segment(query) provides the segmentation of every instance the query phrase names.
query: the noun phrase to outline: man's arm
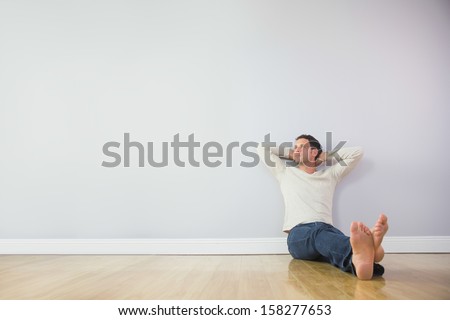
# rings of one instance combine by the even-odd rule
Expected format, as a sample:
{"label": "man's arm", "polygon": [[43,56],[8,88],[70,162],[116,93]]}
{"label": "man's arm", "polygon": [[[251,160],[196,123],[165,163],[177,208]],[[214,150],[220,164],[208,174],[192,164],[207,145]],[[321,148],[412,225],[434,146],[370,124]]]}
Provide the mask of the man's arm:
{"label": "man's arm", "polygon": [[277,178],[284,172],[286,168],[286,163],[281,159],[293,159],[293,150],[286,148],[281,147],[283,146],[269,147],[264,147],[261,142],[257,148],[258,153],[260,158],[260,161],[264,163]]}
{"label": "man's arm", "polygon": [[334,164],[332,166],[333,173],[336,177],[339,180],[349,173],[358,163],[361,159],[363,155],[363,149],[360,147],[350,147],[348,148],[340,148],[339,150],[333,151],[330,153],[326,153],[322,158],[324,162],[328,165],[330,165],[334,158],[337,162]]}

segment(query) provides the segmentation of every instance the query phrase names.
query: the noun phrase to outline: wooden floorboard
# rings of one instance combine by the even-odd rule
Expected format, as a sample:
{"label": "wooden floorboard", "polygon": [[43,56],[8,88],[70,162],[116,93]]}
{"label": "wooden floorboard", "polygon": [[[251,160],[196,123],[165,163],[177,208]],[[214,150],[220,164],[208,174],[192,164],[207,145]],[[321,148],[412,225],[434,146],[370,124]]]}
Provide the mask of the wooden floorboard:
{"label": "wooden floorboard", "polygon": [[337,299],[450,299],[450,254],[387,254],[383,262],[386,272],[384,276],[370,281],[360,281],[353,276],[325,263],[294,260],[289,255],[234,255],[212,256],[166,256],[142,255],[0,255],[0,299],[69,299],[73,300],[86,299],[163,299]]}

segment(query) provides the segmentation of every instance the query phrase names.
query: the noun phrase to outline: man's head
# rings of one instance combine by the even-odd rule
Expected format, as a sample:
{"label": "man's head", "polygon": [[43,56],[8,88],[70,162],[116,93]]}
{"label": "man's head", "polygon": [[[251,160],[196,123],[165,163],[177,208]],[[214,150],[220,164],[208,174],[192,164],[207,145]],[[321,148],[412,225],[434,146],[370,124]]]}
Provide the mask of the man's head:
{"label": "man's head", "polygon": [[322,148],[318,140],[313,137],[312,135],[302,134],[296,138],[294,153],[293,157],[295,162],[296,160],[299,164],[303,164],[307,166],[315,166],[316,161],[322,152]]}

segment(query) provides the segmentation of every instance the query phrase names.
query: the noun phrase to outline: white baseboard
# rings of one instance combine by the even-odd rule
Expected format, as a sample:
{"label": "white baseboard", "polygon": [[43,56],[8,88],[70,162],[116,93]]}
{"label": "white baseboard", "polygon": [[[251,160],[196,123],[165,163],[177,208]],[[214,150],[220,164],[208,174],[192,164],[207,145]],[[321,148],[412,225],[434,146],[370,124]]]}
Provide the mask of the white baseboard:
{"label": "white baseboard", "polygon": [[385,237],[383,243],[384,250],[388,253],[450,253],[450,236],[422,236],[420,237]]}
{"label": "white baseboard", "polygon": [[285,238],[250,238],[248,239],[35,239],[16,239],[0,240],[0,254],[165,254],[180,255],[209,254],[273,254],[288,253]]}
{"label": "white baseboard", "polygon": [[[173,255],[220,254],[288,254],[286,239],[280,238],[216,239],[0,239],[0,254],[169,254]],[[450,236],[432,236],[428,237],[385,237],[383,245],[387,253],[450,253]]]}

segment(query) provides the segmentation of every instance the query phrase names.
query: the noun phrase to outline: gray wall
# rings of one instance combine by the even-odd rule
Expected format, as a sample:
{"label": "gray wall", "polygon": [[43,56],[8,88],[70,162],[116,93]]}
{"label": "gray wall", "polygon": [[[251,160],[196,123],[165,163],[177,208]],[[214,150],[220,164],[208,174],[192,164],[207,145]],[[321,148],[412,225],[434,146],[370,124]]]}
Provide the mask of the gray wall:
{"label": "gray wall", "polygon": [[392,236],[450,236],[448,206],[450,172],[447,165],[450,153],[447,145],[450,95],[450,6],[448,1],[122,1],[2,1],[0,10],[0,238],[241,238],[281,236],[283,205],[277,183],[265,167],[242,168],[238,162],[250,160],[235,149],[232,167],[176,167],[172,162],[166,168],[138,167],[136,152],[131,167],[104,168],[101,161],[111,161],[103,154],[102,147],[108,141],[123,142],[124,133],[129,132],[132,140],[144,143],[152,140],[158,148],[178,133],[184,142],[192,132],[202,145],[210,140],[222,143],[260,141],[268,132],[277,142],[292,141],[299,133],[311,133],[324,142],[326,131],[333,132],[334,144],[344,139],[348,146],[362,145],[366,152],[363,161],[338,188],[335,201],[335,224],[345,230],[353,219],[371,224],[382,210],[390,216]]}

